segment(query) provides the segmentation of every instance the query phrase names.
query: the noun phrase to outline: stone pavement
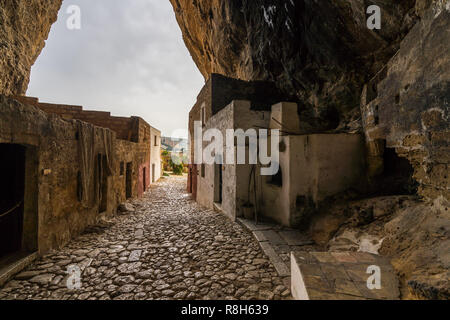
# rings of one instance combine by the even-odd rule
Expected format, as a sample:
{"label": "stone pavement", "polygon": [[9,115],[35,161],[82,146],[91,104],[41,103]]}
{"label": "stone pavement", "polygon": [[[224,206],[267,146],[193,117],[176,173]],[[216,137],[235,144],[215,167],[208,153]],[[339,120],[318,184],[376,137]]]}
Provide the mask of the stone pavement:
{"label": "stone pavement", "polygon": [[263,251],[277,270],[279,276],[283,278],[285,283],[290,286],[290,266],[291,252],[304,251],[316,251],[317,247],[307,234],[294,229],[283,227],[279,225],[264,223],[259,223],[257,224],[253,221],[239,218],[238,222],[251,232]]}
{"label": "stone pavement", "polygon": [[[0,291],[0,299],[117,299],[121,300],[140,299],[290,299],[290,291],[251,235],[242,226],[211,210],[206,210],[192,201],[185,191],[185,177],[172,177],[163,180],[149,190],[143,198],[132,202],[135,212],[120,216],[115,216],[110,224],[91,228],[60,250],[51,252],[36,262],[5,285]],[[81,290],[71,290],[67,288],[68,266],[77,266],[81,272]]]}

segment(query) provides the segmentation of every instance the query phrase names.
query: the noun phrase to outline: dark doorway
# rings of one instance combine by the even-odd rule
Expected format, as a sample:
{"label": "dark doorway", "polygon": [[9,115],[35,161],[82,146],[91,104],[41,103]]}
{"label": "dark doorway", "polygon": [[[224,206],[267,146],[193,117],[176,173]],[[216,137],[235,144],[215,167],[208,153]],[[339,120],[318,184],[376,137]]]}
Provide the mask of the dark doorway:
{"label": "dark doorway", "polygon": [[108,175],[107,166],[107,159],[105,155],[99,154],[98,153],[97,166],[98,166],[97,170],[98,174],[99,190],[99,213],[101,213],[107,211],[107,204],[108,186],[107,179]]}
{"label": "dark doorway", "polygon": [[143,167],[143,189],[144,193],[147,189],[146,190],[147,186],[147,168],[145,167]]}
{"label": "dark doorway", "polygon": [[197,192],[197,180],[198,172],[197,165],[193,164],[189,166],[189,171],[188,182],[189,180],[188,187],[188,192],[192,194],[192,198],[195,200],[196,200]]}
{"label": "dark doorway", "polygon": [[0,167],[2,171],[0,182],[0,258],[12,253],[22,250],[23,227],[24,205],[25,181],[25,154],[26,150],[23,146],[12,144],[0,144]]}
{"label": "dark doorway", "polygon": [[223,198],[222,193],[223,195],[223,165],[221,164],[215,164],[215,202],[218,203],[222,203]]}
{"label": "dark doorway", "polygon": [[403,195],[416,195],[418,188],[418,182],[413,178],[414,169],[408,159],[399,156],[394,148],[386,148],[386,141],[382,141],[381,147],[383,152],[382,172],[371,178],[369,192],[371,196]]}
{"label": "dark doorway", "polygon": [[418,183],[413,179],[414,170],[412,166],[409,161],[405,158],[399,157],[396,152],[394,148],[386,148],[384,154],[384,182],[383,191],[388,194],[392,194],[396,195],[398,194],[413,195],[417,193]]}
{"label": "dark doorway", "polygon": [[128,199],[132,197],[132,163],[130,162],[126,164],[126,198]]}

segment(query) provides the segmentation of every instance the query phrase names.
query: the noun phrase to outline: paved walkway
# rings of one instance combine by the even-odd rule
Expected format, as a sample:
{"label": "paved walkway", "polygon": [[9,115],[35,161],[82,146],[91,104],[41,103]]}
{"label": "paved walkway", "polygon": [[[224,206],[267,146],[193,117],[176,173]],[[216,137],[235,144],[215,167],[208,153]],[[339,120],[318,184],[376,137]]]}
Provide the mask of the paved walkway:
{"label": "paved walkway", "polygon": [[316,251],[317,247],[309,236],[297,230],[273,224],[263,223],[259,223],[257,224],[253,221],[238,218],[238,220],[248,231],[252,233],[254,237],[258,242],[261,248],[270,261],[274,266],[279,275],[284,278],[285,283],[290,283],[290,278],[291,274],[290,270],[291,252]]}
{"label": "paved walkway", "polygon": [[[290,292],[251,234],[238,224],[213,211],[204,209],[191,200],[185,191],[185,178],[172,177],[163,180],[150,190],[143,199],[134,201],[135,212],[115,217],[111,225],[94,227],[62,249],[51,253],[42,258],[0,289],[0,299],[195,299],[279,299],[290,298]],[[68,267],[76,265],[82,271],[81,280],[81,290],[68,290],[67,285],[69,277],[67,273]]]}

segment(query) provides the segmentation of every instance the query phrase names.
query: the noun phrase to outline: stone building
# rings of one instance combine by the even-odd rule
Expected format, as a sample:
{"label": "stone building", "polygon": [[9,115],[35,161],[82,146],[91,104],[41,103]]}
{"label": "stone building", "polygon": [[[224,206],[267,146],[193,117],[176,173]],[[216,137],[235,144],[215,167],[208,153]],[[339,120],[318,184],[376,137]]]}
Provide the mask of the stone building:
{"label": "stone building", "polygon": [[11,98],[0,96],[0,162],[5,173],[0,182],[2,194],[0,205],[1,218],[0,223],[0,259],[15,254],[14,262],[34,252],[43,253],[66,244],[71,238],[80,233],[88,226],[96,223],[100,217],[110,215],[116,212],[118,205],[128,199],[141,196],[148,188],[151,182],[159,179],[160,148],[151,143],[151,138],[158,144],[160,132],[138,117],[125,118],[121,117],[112,117],[109,112],[85,111],[81,106],[76,106],[40,103],[38,99],[20,96]]}
{"label": "stone building", "polygon": [[[252,82],[243,85],[238,94],[215,87],[214,74],[200,93],[190,115],[191,147],[193,151],[193,121],[203,121],[206,129],[221,124],[231,127],[271,127],[269,117],[300,131],[295,134],[282,136],[281,175],[273,181],[256,178],[256,189],[249,181],[249,169],[244,167],[191,165],[188,189],[201,204],[221,210],[233,219],[246,212],[245,204],[256,205],[258,214],[285,225],[294,225],[311,216],[307,231],[317,244],[323,245],[331,251],[366,251],[361,244],[375,235],[380,246],[378,253],[390,260],[400,280],[403,298],[448,299],[449,205],[449,113],[450,81],[449,36],[450,11],[449,1],[412,1],[408,5],[415,16],[404,29],[394,27],[389,30],[404,33],[388,44],[377,46],[391,53],[360,56],[370,57],[373,69],[365,69],[360,62],[355,70],[365,72],[364,77],[344,78],[350,74],[347,69],[342,76],[335,77],[332,63],[312,63],[307,57],[285,54],[297,43],[279,37],[281,32],[248,32],[249,28],[265,29],[263,18],[246,21],[245,28],[236,27],[235,37],[210,36],[211,43],[201,49],[189,36],[185,40],[205,76],[216,69],[228,76],[249,80],[264,78],[275,79],[277,86],[287,92],[296,92],[298,100],[287,97],[268,103],[264,110],[255,108],[251,94],[242,100],[241,94]],[[295,289],[304,286],[303,278],[314,273],[305,263],[309,258],[298,259],[292,254],[291,261],[293,294],[295,298],[302,298]],[[235,39],[254,46],[233,51]],[[232,23],[224,15],[214,19],[214,24],[223,23],[223,28]],[[227,55],[215,53],[219,49],[237,54],[231,64]],[[309,53],[315,57],[322,55],[313,44],[309,44]],[[295,117],[294,107],[279,101],[292,101],[297,103],[299,118]],[[179,22],[189,31],[206,22],[198,22],[195,27],[185,25],[188,18]],[[340,38],[343,33],[324,31],[324,35]],[[304,38],[295,33],[295,39],[307,39],[308,28],[303,28],[298,31],[306,33]],[[281,28],[286,19],[278,17],[275,28]],[[325,125],[319,123],[324,118],[336,121]],[[352,63],[351,48],[344,51]],[[223,103],[218,103],[217,92],[221,92]],[[384,19],[390,14],[384,6]],[[317,79],[322,75],[326,75],[325,82]],[[261,50],[268,42],[270,50]],[[191,6],[188,1],[180,6]],[[393,23],[406,20],[392,19]]]}
{"label": "stone building", "polygon": [[150,162],[151,178],[151,184],[157,181],[161,178],[162,174],[162,170],[161,147],[161,131],[151,126],[151,138],[150,136],[151,145],[150,158],[151,156]]}
{"label": "stone building", "polygon": [[[232,219],[244,216],[246,209],[286,226],[297,226],[327,198],[345,191],[350,188],[355,188],[364,183],[364,147],[363,138],[361,134],[338,133],[309,134],[303,133],[296,103],[279,102],[268,99],[264,102],[259,90],[261,84],[270,89],[270,83],[246,82],[214,75],[199,96],[199,100],[190,113],[190,130],[191,156],[193,160],[195,147],[194,134],[194,121],[201,121],[204,129],[215,128],[220,130],[225,138],[226,129],[277,129],[281,130],[279,170],[275,176],[264,176],[260,174],[261,164],[237,164],[191,165],[188,181],[188,188],[199,203],[207,207],[219,209]],[[219,99],[210,92],[219,92]],[[248,142],[246,142],[246,152],[248,158]],[[241,96],[250,100],[238,100]],[[234,150],[239,149],[236,140]],[[224,159],[226,155],[215,155]],[[266,90],[267,96],[272,92]]]}

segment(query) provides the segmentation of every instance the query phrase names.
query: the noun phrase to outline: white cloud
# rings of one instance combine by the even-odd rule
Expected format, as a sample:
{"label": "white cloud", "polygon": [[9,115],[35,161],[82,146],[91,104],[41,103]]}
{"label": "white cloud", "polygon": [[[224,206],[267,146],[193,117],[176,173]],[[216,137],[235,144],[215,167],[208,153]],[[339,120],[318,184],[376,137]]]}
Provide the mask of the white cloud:
{"label": "white cloud", "polygon": [[[193,105],[197,95],[204,83],[203,78],[192,60],[185,46],[171,6],[168,0],[65,0],[57,22],[53,26],[46,46],[32,69],[31,80],[27,95],[39,97],[41,101],[59,103],[82,105],[87,109],[109,111],[118,116],[140,116],[153,126],[162,130],[164,134],[169,134],[175,130],[187,127],[189,110]],[[82,15],[82,30],[68,30],[66,26],[66,7],[74,4],[80,6]]]}

